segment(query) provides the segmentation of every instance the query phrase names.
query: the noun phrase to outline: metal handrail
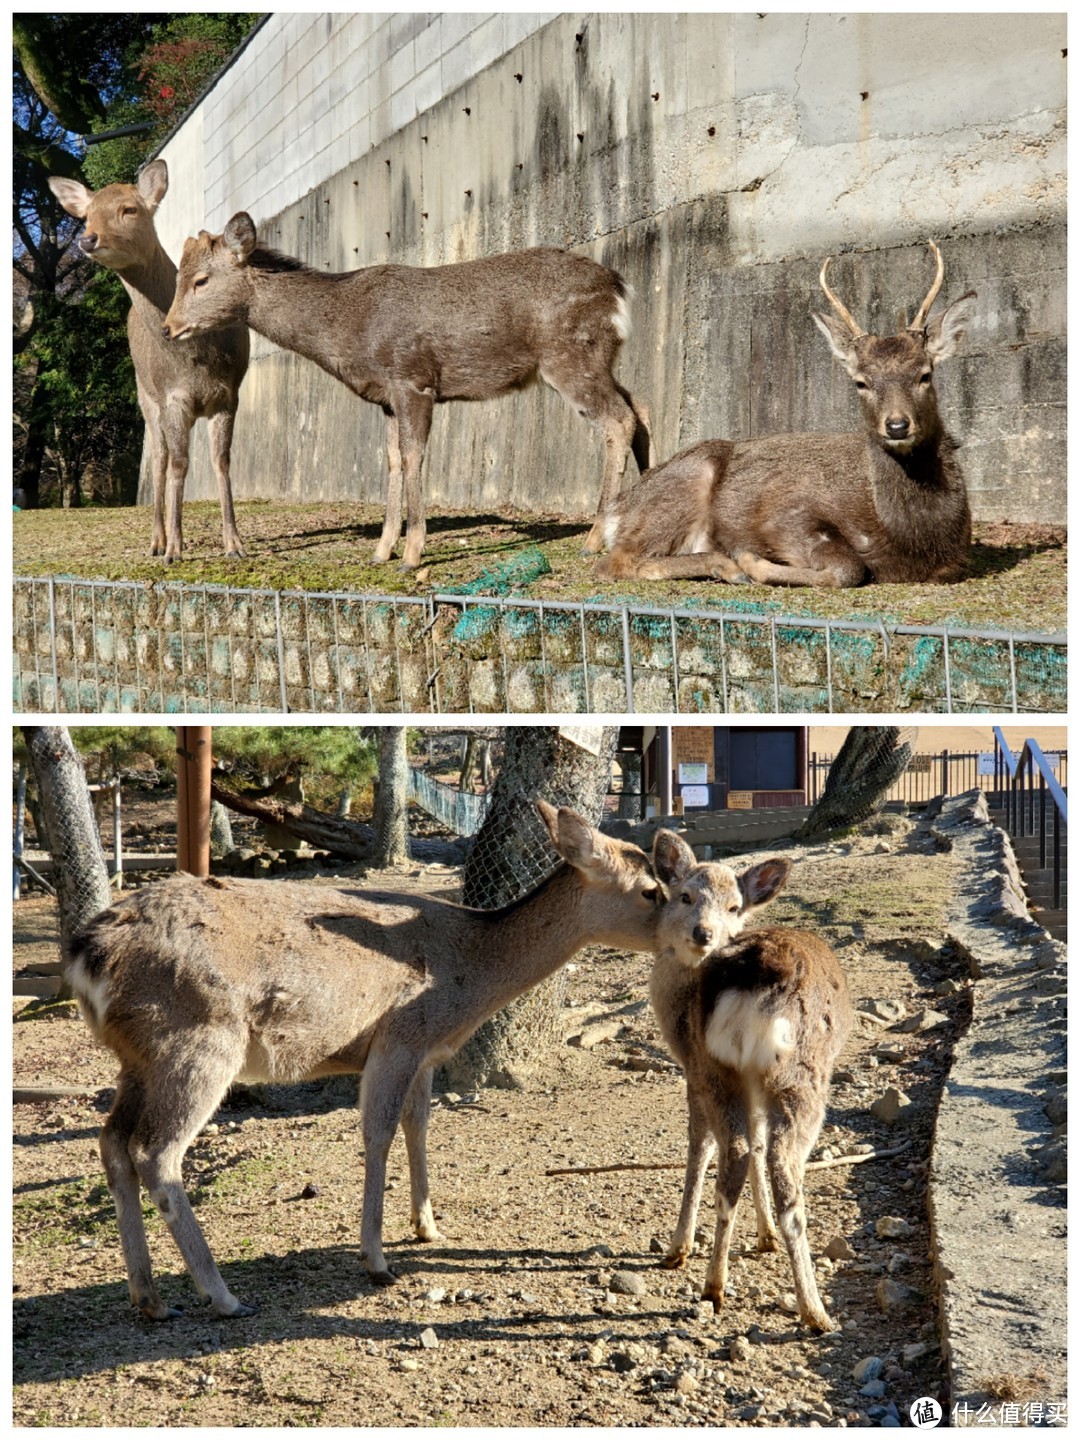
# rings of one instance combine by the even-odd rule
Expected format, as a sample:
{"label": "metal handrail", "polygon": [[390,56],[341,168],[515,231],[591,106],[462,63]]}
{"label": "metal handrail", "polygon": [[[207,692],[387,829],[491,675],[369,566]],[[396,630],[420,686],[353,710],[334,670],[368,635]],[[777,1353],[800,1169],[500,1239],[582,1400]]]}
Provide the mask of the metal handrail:
{"label": "metal handrail", "polygon": [[1019,755],[1014,756],[999,726],[994,726],[995,752],[994,791],[998,806],[1005,812],[1005,829],[1016,838],[1032,835],[1036,832],[1036,791],[1038,791],[1039,869],[1048,869],[1047,816],[1048,796],[1053,808],[1052,819],[1053,849],[1052,868],[1054,909],[1060,909],[1062,872],[1061,841],[1062,828],[1067,826],[1067,798],[1037,742],[1032,737],[1025,740]]}

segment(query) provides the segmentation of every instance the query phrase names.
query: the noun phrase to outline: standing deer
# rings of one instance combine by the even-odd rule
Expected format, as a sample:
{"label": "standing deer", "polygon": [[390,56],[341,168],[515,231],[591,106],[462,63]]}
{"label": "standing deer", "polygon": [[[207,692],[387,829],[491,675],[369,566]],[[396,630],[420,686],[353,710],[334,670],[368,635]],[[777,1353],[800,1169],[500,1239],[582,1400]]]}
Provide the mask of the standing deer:
{"label": "standing deer", "polygon": [[201,338],[184,352],[175,349],[162,337],[161,326],[175,290],[176,268],[160,244],[152,218],[168,187],[167,164],[158,158],[141,170],[135,185],[113,184],[95,193],[77,181],[51,176],[49,187],[67,212],[87,222],[79,243],[80,251],[118,274],[132,301],[127,324],[130,349],[135,368],[138,398],[150,437],[155,509],[151,556],[163,556],[167,563],[182,558],[182,501],[188,466],[190,429],[199,416],[208,419],[212,463],[219,487],[225,556],[243,557],[244,551],[235,520],[229,468],[234,424],[240,388],[249,360],[249,338],[246,325],[233,325],[213,336]]}
{"label": "standing deer", "polygon": [[846,434],[792,434],[741,441],[714,440],[697,443],[650,471],[637,486],[619,496],[604,521],[604,539],[611,553],[598,562],[597,574],[609,578],[712,578],[731,582],[852,587],[869,577],[883,583],[959,580],[966,570],[972,530],[968,498],[952,440],[941,423],[933,381],[934,365],[955,353],[969,323],[975,292],[970,290],[933,321],[926,319],[943,282],[944,266],[938,247],[930,240],[937,274],[910,327],[902,315],[898,335],[880,337],[864,333],[825,281],[830,259],[823,263],[819,281],[836,315],[812,316],[855,384],[863,408],[864,432]]}
{"label": "standing deer", "polygon": [[757,929],[738,939],[749,914],[772,899],[786,881],[791,865],[784,859],[766,860],[737,876],[727,865],[698,863],[688,845],[671,831],[660,831],[654,841],[654,871],[669,892],[658,923],[650,993],[660,1029],[687,1077],[688,1155],[681,1211],[663,1266],[677,1269],[690,1254],[707,1165],[719,1146],[716,1233],[703,1294],[719,1313],[725,1296],[728,1254],[737,1204],[749,1171],[756,1216],[759,1251],[777,1248],[769,1197],[770,1184],[792,1269],[799,1314],[805,1323],[822,1331],[834,1328],[817,1289],[807,1238],[803,1184],[806,1159],[821,1127],[832,1068],[854,1021],[845,978],[833,951],[812,933],[778,927]]}
{"label": "standing deer", "polygon": [[539,376],[605,433],[605,468],[597,517],[585,544],[594,553],[602,548],[602,518],[618,491],[631,449],[642,473],[650,464],[650,438],[644,411],[613,378],[612,369],[620,344],[629,334],[628,290],[620,275],[588,258],[556,248],[539,248],[431,268],[382,265],[342,273],[322,274],[291,258],[258,246],[255,226],[249,215],[240,211],[217,237],[204,231],[184,244],[174,300],[163,327],[164,336],[179,341],[241,321],[274,343],[314,361],[360,397],[381,407],[387,418],[388,483],[384,527],[373,560],[388,562],[401,532],[403,490],[408,521],[402,569],[418,567],[426,537],[421,468],[435,403],[491,399],[522,388]]}
{"label": "standing deer", "polygon": [[420,1240],[439,1240],[428,1189],[426,1142],[433,1068],[449,1057],[482,1022],[592,942],[651,950],[661,893],[644,854],[633,845],[602,837],[571,810],[537,802],[553,845],[566,864],[526,898],[498,910],[476,911],[419,893],[337,890],[311,884],[177,877],[99,913],[72,941],[66,973],[91,1031],[121,1060],[116,1096],[100,1137],[101,1154],[117,1214],[132,1303],[150,1320],[174,1317],[153,1281],[139,1197],[140,1181],[165,1221],[201,1294],[224,1317],[253,1313],[227,1289],[184,1192],[180,1162],[235,1080],[282,1082],[359,1071],[365,1162],[361,1239],[369,1276],[379,1286],[393,1283],[381,1241],[387,1153],[399,1122],[404,1132],[411,1179],[411,1221]]}

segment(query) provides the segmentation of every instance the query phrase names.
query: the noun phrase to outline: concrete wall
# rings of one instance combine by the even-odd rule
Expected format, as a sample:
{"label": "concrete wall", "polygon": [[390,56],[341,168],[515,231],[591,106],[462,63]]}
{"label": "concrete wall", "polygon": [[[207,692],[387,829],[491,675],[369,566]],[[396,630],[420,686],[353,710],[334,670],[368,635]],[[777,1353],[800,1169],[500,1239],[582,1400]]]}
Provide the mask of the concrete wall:
{"label": "concrete wall", "polygon": [[[937,238],[946,260],[945,297],[978,289],[977,317],[962,353],[938,372],[943,412],[958,439],[977,518],[1057,522],[1065,520],[1065,20],[1063,15],[581,15],[273,15],[163,151],[173,179],[159,222],[171,253],[198,227],[220,230],[235,209],[250,209],[264,241],[323,269],[345,269],[390,259],[432,265],[544,242],[573,246],[621,270],[635,287],[634,332],[620,360],[620,377],[650,408],[660,457],[704,436],[745,436],[794,429],[842,429],[858,423],[855,395],[810,319],[822,256],[841,252],[832,281],[867,329],[890,328],[923,297],[933,270],[924,240]],[[312,365],[256,339],[237,429],[234,471],[239,496],[380,499],[384,482],[383,417]],[[600,441],[560,398],[541,386],[509,400],[438,408],[428,453],[425,491],[434,504],[591,512],[602,468]],[[188,495],[217,493],[201,439]]]}

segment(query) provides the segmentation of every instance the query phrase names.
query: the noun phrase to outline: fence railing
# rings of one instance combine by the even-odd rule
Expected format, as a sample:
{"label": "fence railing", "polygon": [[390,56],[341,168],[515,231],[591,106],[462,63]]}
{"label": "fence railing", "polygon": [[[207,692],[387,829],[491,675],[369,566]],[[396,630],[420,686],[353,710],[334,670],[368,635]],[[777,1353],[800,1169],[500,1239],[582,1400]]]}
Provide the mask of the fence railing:
{"label": "fence railing", "polygon": [[445,826],[461,836],[472,836],[479,830],[490,804],[490,794],[479,795],[463,792],[434,780],[423,771],[410,766],[408,796]]}
{"label": "fence railing", "polygon": [[[999,761],[996,753],[944,749],[938,752],[914,755],[909,767],[887,793],[884,799],[912,805],[925,804],[939,795],[955,795],[979,787],[987,790],[992,781],[996,792],[1000,788],[997,779]],[[835,757],[811,752],[808,763],[808,789],[810,803],[815,803],[822,793],[826,777]],[[1067,751],[1048,751],[1045,756],[1048,765],[1057,767],[1062,787],[1067,784]]]}
{"label": "fence railing", "polygon": [[1014,756],[1000,728],[995,725],[994,794],[997,805],[1004,813],[1005,828],[1014,839],[1039,835],[1039,869],[1051,871],[1054,909],[1060,909],[1064,875],[1064,837],[1067,826],[1067,798],[1061,782],[1055,777],[1051,763],[1034,739],[1026,739],[1019,755]]}
{"label": "fence railing", "polygon": [[1066,710],[1066,635],[891,624],[872,619],[832,620],[756,609],[688,608],[456,595],[385,596],[17,576],[13,583],[13,702],[20,713],[528,713],[1054,713]]}

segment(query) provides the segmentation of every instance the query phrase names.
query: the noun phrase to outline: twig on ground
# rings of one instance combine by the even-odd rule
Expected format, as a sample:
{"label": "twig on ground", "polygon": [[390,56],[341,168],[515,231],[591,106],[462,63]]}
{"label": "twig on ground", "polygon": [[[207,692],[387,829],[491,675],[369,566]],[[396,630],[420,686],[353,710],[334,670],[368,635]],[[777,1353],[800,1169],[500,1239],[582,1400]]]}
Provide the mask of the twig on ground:
{"label": "twig on ground", "polygon": [[[624,1162],[614,1164],[594,1166],[554,1168],[543,1171],[544,1176],[584,1175],[624,1171],[682,1170],[685,1162]],[[872,1160],[892,1157],[908,1149],[912,1142],[908,1140],[893,1148],[808,1162],[805,1168],[813,1169],[862,1163]]]}

